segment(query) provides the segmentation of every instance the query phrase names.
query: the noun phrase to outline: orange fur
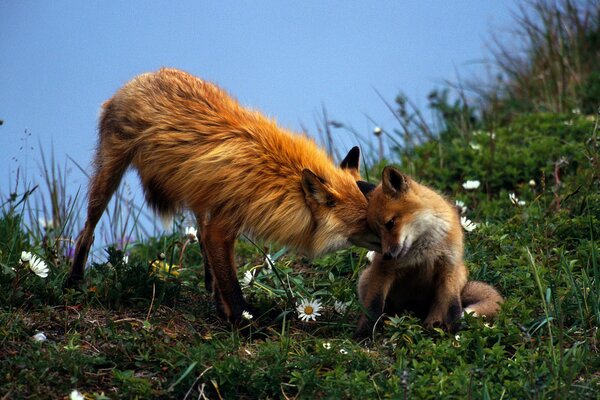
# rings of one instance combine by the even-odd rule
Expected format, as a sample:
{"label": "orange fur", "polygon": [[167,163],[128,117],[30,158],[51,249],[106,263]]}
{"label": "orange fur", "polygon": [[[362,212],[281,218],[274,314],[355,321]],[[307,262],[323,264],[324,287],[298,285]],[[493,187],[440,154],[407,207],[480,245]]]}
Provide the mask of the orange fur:
{"label": "orange fur", "polygon": [[382,313],[413,312],[423,319],[427,326],[441,326],[450,330],[462,313],[463,307],[469,312],[493,318],[498,312],[503,299],[494,288],[481,282],[467,282],[468,272],[463,260],[463,235],[458,212],[454,206],[433,190],[418,183],[391,167],[385,167],[382,176],[382,183],[375,188],[369,196],[368,221],[374,231],[380,233],[383,254],[376,254],[371,265],[361,275],[358,286],[359,297],[368,313],[361,316],[356,337],[367,337],[371,332],[374,322]]}
{"label": "orange fur", "polygon": [[366,222],[366,199],[357,186],[359,152],[357,148],[350,153],[344,169],[335,166],[325,152],[307,137],[290,133],[258,112],[243,107],[215,85],[176,69],[162,69],[154,73],[142,74],[123,86],[103,107],[100,119],[99,139],[95,162],[96,172],[90,183],[87,223],[79,238],[69,284],[81,279],[86,257],[93,238],[94,228],[126,169],[131,165],[137,170],[149,204],[162,214],[169,214],[186,207],[194,212],[198,220],[205,259],[214,278],[211,289],[215,291],[219,310],[231,321],[238,321],[245,305],[237,280],[233,263],[233,244],[238,234],[243,233],[283,245],[312,256],[348,245],[350,241],[376,248],[378,240],[370,231]]}

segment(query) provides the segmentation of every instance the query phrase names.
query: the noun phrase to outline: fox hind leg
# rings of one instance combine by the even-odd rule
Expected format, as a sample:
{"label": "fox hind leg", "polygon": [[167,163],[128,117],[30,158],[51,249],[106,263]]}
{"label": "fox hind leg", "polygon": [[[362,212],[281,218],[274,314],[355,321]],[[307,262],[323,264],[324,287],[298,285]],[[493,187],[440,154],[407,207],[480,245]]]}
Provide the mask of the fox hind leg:
{"label": "fox hind leg", "polygon": [[83,279],[85,266],[89,251],[94,239],[94,231],[96,226],[107,206],[113,194],[117,189],[124,174],[130,162],[130,157],[127,153],[115,151],[114,147],[110,141],[110,136],[101,141],[98,148],[95,160],[96,170],[90,181],[90,185],[88,197],[87,219],[83,229],[77,240],[73,263],[70,274],[65,284],[66,287],[73,287]]}
{"label": "fox hind leg", "polygon": [[202,259],[203,257],[204,271],[205,288],[209,293],[213,293],[213,280],[211,268],[209,262],[208,256],[206,251],[207,245],[206,240],[206,216],[202,213],[197,213],[196,217],[198,229],[198,237],[201,249]]}

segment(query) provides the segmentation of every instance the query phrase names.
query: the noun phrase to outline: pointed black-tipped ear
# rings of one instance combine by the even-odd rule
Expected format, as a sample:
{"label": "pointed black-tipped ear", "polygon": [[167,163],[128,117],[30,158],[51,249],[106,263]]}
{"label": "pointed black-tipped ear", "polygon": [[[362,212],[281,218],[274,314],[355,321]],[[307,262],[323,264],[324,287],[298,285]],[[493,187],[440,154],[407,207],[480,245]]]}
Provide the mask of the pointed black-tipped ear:
{"label": "pointed black-tipped ear", "polygon": [[363,194],[367,199],[371,193],[376,187],[376,185],[372,183],[360,180],[356,182],[359,189]]}
{"label": "pointed black-tipped ear", "polygon": [[357,145],[350,150],[346,156],[342,161],[340,165],[341,168],[349,171],[357,181],[360,179],[360,173],[359,169],[360,161],[360,150]]}
{"label": "pointed black-tipped ear", "polygon": [[334,198],[326,186],[324,180],[316,175],[308,169],[304,169],[302,173],[302,179],[301,183],[305,195],[305,199],[311,207],[318,206],[324,206],[331,207],[335,206],[335,200]]}
{"label": "pointed black-tipped ear", "polygon": [[393,198],[396,198],[403,194],[408,188],[408,178],[403,174],[395,168],[390,166],[386,166],[382,173],[382,187],[385,194]]}

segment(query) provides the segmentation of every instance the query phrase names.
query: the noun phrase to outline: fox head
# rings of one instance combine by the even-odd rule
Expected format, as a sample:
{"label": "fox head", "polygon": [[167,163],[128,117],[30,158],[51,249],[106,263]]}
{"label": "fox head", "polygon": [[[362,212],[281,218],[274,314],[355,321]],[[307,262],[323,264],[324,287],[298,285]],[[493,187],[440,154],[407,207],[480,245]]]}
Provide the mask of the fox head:
{"label": "fox head", "polygon": [[[425,254],[431,250],[442,252],[448,249],[453,253],[457,246],[446,246],[445,243],[454,238],[449,238],[450,231],[456,231],[457,220],[457,214],[442,196],[430,189],[418,183],[391,166],[386,166],[383,171],[381,183],[373,191],[370,196],[367,217],[371,229],[380,235],[382,253],[386,259],[397,259],[406,257],[419,251]],[[462,233],[459,228],[456,234],[461,241]]]}
{"label": "fox head", "polygon": [[303,170],[301,183],[306,201],[318,225],[315,230],[315,253],[321,253],[345,246],[350,243],[377,251],[380,250],[380,241],[378,236],[371,230],[366,217],[368,203],[365,192],[369,190],[369,184],[360,180],[359,164],[360,156],[360,151],[358,147],[353,147],[343,161],[340,166],[344,173],[337,175],[331,176],[332,181],[328,181],[307,169]]}

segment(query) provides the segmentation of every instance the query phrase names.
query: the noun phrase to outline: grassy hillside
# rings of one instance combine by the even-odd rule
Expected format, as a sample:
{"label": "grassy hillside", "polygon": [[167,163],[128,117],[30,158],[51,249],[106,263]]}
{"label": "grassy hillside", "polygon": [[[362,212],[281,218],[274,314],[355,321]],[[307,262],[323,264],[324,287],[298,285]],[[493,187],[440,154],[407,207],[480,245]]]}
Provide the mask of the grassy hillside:
{"label": "grassy hillside", "polygon": [[[110,225],[96,236],[112,238],[87,273],[83,291],[61,290],[68,271],[81,210],[81,196],[73,196],[58,162],[41,157],[46,180],[0,200],[0,398],[67,398],[75,388],[88,399],[209,398],[369,398],[598,399],[600,391],[600,144],[598,136],[600,1],[570,0],[527,2],[517,15],[520,51],[512,54],[515,42],[495,53],[499,76],[495,85],[478,84],[478,102],[459,92],[456,99],[446,90],[431,92],[430,106],[439,119],[434,130],[406,97],[396,98],[397,130],[378,130],[378,138],[392,143],[390,160],[376,160],[376,155],[366,153],[368,180],[377,181],[384,164],[393,163],[412,177],[465,204],[465,216],[478,226],[465,235],[465,258],[472,278],[493,284],[507,298],[497,321],[490,323],[467,316],[456,334],[424,329],[421,321],[409,315],[388,316],[379,321],[380,331],[366,344],[351,340],[361,308],[357,301],[355,285],[367,262],[365,249],[350,248],[312,261],[241,237],[235,253],[245,296],[257,309],[244,328],[236,331],[216,318],[212,298],[204,288],[204,269],[199,244],[184,232],[190,219],[177,219],[172,235],[155,237],[145,234],[138,210],[120,196],[109,211]],[[318,300],[322,307],[315,321],[302,321],[295,305],[309,299]],[[480,182],[474,190],[462,186],[468,180]],[[46,200],[36,197],[43,187],[47,188]],[[41,213],[51,220],[37,221]]]}
{"label": "grassy hillside", "polygon": [[[61,291],[70,260],[70,247],[63,234],[63,226],[48,227],[40,232],[21,223],[30,198],[24,193],[5,200],[0,225],[0,395],[10,398],[62,398],[76,388],[88,398],[278,398],[283,397],[378,398],[596,398],[600,387],[600,358],[598,347],[600,316],[600,193],[598,189],[599,149],[595,117],[581,115],[529,114],[493,131],[472,131],[465,135],[442,135],[440,140],[415,147],[398,162],[400,168],[467,205],[466,215],[479,227],[466,235],[466,258],[472,277],[494,284],[507,298],[498,321],[492,324],[467,317],[457,335],[423,328],[420,320],[405,314],[383,320],[383,329],[370,344],[355,343],[351,338],[360,309],[355,292],[356,278],[367,262],[364,249],[352,248],[312,261],[241,239],[237,251],[240,279],[251,277],[243,292],[259,311],[243,330],[235,331],[216,319],[210,295],[203,289],[203,269],[198,242],[191,242],[180,225],[174,235],[108,248],[104,260],[89,271],[84,292]],[[296,302],[303,298],[318,299],[324,307],[315,321],[302,322],[295,309]],[[49,265],[48,277],[42,278],[20,262],[22,250],[39,256]],[[462,182],[477,179],[482,185],[476,190],[464,190]],[[46,341],[34,341],[34,334],[44,332]],[[521,203],[508,199],[513,192]],[[333,306],[343,302],[345,311]]]}

